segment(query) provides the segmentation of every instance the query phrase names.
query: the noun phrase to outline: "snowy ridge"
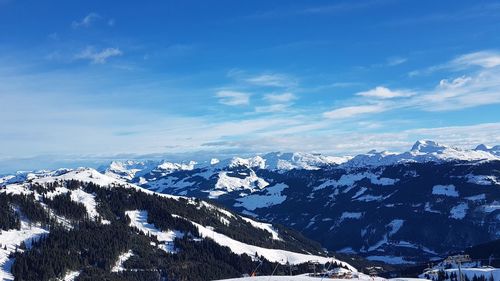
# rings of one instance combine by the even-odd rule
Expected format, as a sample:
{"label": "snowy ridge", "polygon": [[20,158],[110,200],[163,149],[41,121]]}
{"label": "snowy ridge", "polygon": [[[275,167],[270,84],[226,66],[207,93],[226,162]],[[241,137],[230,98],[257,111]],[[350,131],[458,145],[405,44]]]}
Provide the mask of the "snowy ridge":
{"label": "snowy ridge", "polygon": [[220,245],[229,247],[231,251],[239,255],[246,254],[252,257],[257,253],[258,255],[263,257],[272,262],[277,262],[281,264],[286,264],[287,262],[291,264],[298,264],[307,262],[313,260],[322,263],[333,262],[337,262],[348,267],[352,272],[358,272],[355,268],[345,262],[334,259],[335,258],[297,253],[289,251],[276,249],[270,249],[252,245],[246,244],[214,231],[212,227],[207,226],[203,226],[197,223],[190,221],[190,222],[197,227],[202,237],[212,239]]}
{"label": "snowy ridge", "polygon": [[159,170],[163,173],[168,174],[176,171],[187,170],[193,170],[197,162],[193,161],[191,161],[187,164],[181,163],[176,163],[168,162],[164,161],[164,162],[157,166],[155,170]]}
{"label": "snowy ridge", "polygon": [[287,171],[288,170],[296,169],[315,170],[328,165],[337,165],[346,162],[351,157],[344,157],[326,156],[318,154],[296,152],[292,153],[270,152],[261,156],[260,155],[248,158],[235,157],[229,160],[220,161],[216,163],[216,167],[220,169],[229,168],[242,167],[262,169]]}
{"label": "snowy ridge", "polygon": [[[238,157],[221,160],[213,158],[209,161],[203,161],[199,163],[192,161],[177,163],[166,161],[113,161],[106,167],[102,167],[98,170],[111,177],[128,181],[140,178],[144,180],[143,175],[154,174],[161,177],[180,171],[188,171],[198,169],[202,171],[201,176],[208,177],[221,171],[226,171],[244,167],[252,170],[265,169],[275,171],[288,171],[294,169],[315,170],[330,166],[339,166],[343,168],[351,168],[373,166],[384,166],[402,163],[414,163],[460,161],[483,161],[500,160],[500,145],[489,147],[481,144],[474,149],[464,149],[440,144],[434,141],[426,140],[420,140],[415,143],[409,151],[400,153],[384,151],[380,152],[373,150],[367,153],[354,156],[329,156],[318,154],[297,152],[289,153],[273,152],[246,158]],[[23,181],[28,173],[33,177],[44,175],[46,171],[41,171],[38,175],[34,172],[25,172],[0,178],[0,184],[15,181]]]}
{"label": "snowy ridge", "polygon": [[275,152],[273,153],[268,153],[263,156],[266,161],[266,168],[272,170],[289,170],[296,169],[315,170],[320,168],[324,166],[332,165],[336,165],[344,163],[350,159],[350,157],[345,157],[325,156],[318,154],[303,153],[299,152],[291,153],[285,153]]}
{"label": "snowy ridge", "polygon": [[[131,183],[106,175],[100,173],[96,170],[91,168],[80,168],[73,170],[67,170],[67,172],[56,176],[49,176],[37,179],[32,182],[36,183],[40,183],[40,184],[52,182],[60,181],[76,180],[88,183],[92,183],[102,187],[108,187],[121,186],[132,189],[149,194],[157,194],[160,196],[173,199],[177,199],[181,197],[181,196],[170,195],[166,194],[159,194]],[[5,188],[9,191],[9,184]]]}
{"label": "snowy ridge", "polygon": [[23,182],[29,180],[33,180],[46,177],[51,177],[61,175],[71,170],[69,169],[61,168],[63,169],[59,169],[52,171],[43,170],[35,171],[19,171],[17,172],[13,175],[8,175],[0,177],[0,186],[4,186],[4,185]]}
{"label": "snowy ridge", "polygon": [[251,192],[262,189],[269,185],[265,180],[257,176],[255,172],[252,169],[249,174],[242,178],[238,177],[233,177],[227,172],[220,172],[218,175],[218,179],[215,185],[215,190],[209,191],[210,195],[209,198],[216,198],[223,194],[237,190],[247,190]]}
{"label": "snowy ridge", "polygon": [[412,163],[416,162],[420,163],[431,162],[460,161],[481,161],[500,160],[499,154],[493,154],[492,151],[477,149],[462,149],[439,144],[437,142],[426,140],[416,141],[410,151],[399,153],[393,153],[385,151],[381,152],[371,151],[366,154],[361,154],[356,156],[342,165],[344,167],[382,166],[387,165],[391,165],[401,163]]}
{"label": "snowy ridge", "polygon": [[117,179],[130,180],[137,176],[144,174],[157,167],[158,163],[155,161],[135,161],[130,160],[126,161],[114,161],[110,163],[108,167],[102,167],[100,170],[106,175],[113,177]]}
{"label": "snowy ridge", "polygon": [[151,160],[145,161],[140,161],[129,160],[125,161],[113,161],[107,166],[103,166],[98,169],[99,171],[108,176],[118,179],[129,181],[137,177],[141,177],[149,173],[154,171],[163,175],[167,175],[174,172],[178,171],[187,170],[193,170],[198,163],[194,161],[190,161],[186,164],[187,163],[177,163],[165,161],[155,161]]}
{"label": "snowy ridge", "polygon": [[[246,158],[235,157],[230,160],[228,167],[231,168],[242,166],[250,168],[257,168],[264,169],[266,166],[266,160],[259,156],[254,156],[256,157],[248,158],[244,159]],[[224,165],[225,163],[221,161],[219,165]]]}
{"label": "snowy ridge", "polygon": [[[181,163],[176,163],[163,160],[159,161],[137,161],[133,160],[123,161],[114,161],[98,170],[109,177],[128,181],[137,178],[154,171],[166,175],[178,171],[185,171],[200,169],[212,174],[217,172],[240,167],[246,167],[252,169],[263,169],[285,171],[296,169],[315,170],[326,166],[339,165],[345,168],[354,167],[391,165],[401,163],[426,162],[500,160],[500,145],[489,147],[482,144],[473,149],[464,149],[444,145],[428,140],[420,140],[415,143],[409,151],[398,153],[385,151],[379,152],[373,150],[367,153],[354,156],[329,156],[318,154],[297,152],[289,153],[273,152],[248,158],[234,157],[230,159],[221,160],[214,158],[208,161],[198,163],[193,160]],[[55,176],[68,172],[68,168],[54,171],[19,172],[15,174],[0,177],[0,185],[4,185],[47,176]]]}
{"label": "snowy ridge", "polygon": [[[126,182],[107,175],[104,175],[93,169],[89,168],[79,168],[74,170],[65,169],[52,172],[46,172],[46,174],[37,174],[37,177],[25,182],[12,184],[8,184],[0,188],[0,192],[8,194],[24,194],[26,195],[33,194],[36,200],[40,200],[40,194],[30,188],[30,184],[36,184],[45,185],[49,183],[60,182],[72,180],[76,180],[87,183],[91,183],[108,188],[115,186],[121,186],[149,194],[156,194],[155,192],[143,188]],[[46,196],[50,198],[57,195],[69,193],[72,201],[83,204],[87,211],[88,217],[92,219],[96,218],[100,216],[96,209],[97,205],[94,195],[86,192],[81,189],[71,190],[65,187],[59,186],[53,191],[49,191]],[[54,215],[61,224],[69,226],[69,222],[65,218]],[[164,194],[158,194],[160,196],[178,200],[179,196]],[[101,223],[108,224],[108,220],[101,220]],[[187,198],[189,202],[194,204],[194,200]]]}

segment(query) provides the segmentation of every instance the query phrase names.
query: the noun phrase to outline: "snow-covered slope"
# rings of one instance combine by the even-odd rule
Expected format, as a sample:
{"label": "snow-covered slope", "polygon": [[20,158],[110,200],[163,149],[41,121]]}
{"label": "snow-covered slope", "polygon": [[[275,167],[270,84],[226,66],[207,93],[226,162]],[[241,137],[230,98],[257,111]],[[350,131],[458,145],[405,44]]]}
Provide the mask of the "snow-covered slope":
{"label": "snow-covered slope", "polygon": [[10,254],[15,252],[17,248],[22,244],[20,243],[25,243],[26,247],[29,249],[31,242],[48,233],[48,231],[36,225],[31,225],[27,220],[21,220],[21,227],[19,230],[15,229],[4,231],[6,230],[0,230],[0,245],[2,245],[0,248],[0,280],[7,281],[14,280],[14,276],[10,273],[10,269],[14,261],[13,259],[9,258]]}
{"label": "snow-covered slope", "polygon": [[219,233],[215,232],[212,228],[203,226],[199,224],[191,222],[197,227],[200,234],[204,237],[213,239],[218,244],[229,247],[235,254],[246,254],[250,256],[254,256],[257,254],[272,262],[276,262],[282,264],[290,263],[291,264],[295,264],[306,263],[310,261],[316,261],[322,264],[329,262],[338,262],[348,267],[351,271],[356,272],[357,270],[347,263],[328,257],[304,254],[296,253],[288,251],[275,249],[270,249],[247,244],[243,243]]}

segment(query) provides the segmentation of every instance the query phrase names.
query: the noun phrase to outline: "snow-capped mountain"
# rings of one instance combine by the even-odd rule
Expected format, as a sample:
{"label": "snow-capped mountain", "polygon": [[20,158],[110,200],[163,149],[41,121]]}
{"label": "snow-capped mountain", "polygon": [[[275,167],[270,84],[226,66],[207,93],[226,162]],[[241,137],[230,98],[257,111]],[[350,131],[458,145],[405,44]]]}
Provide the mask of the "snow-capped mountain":
{"label": "snow-capped mountain", "polygon": [[188,170],[192,170],[197,163],[195,161],[191,161],[187,163],[176,163],[165,161],[135,161],[130,160],[126,161],[114,161],[109,164],[109,166],[103,166],[98,169],[105,174],[118,179],[129,180],[140,177],[152,171],[156,171],[163,175],[166,175],[176,171]]}
{"label": "snow-capped mountain", "polygon": [[459,161],[479,161],[483,160],[487,161],[492,160],[500,160],[497,154],[491,153],[495,150],[487,150],[479,149],[484,146],[479,146],[475,149],[464,149],[442,145],[436,142],[426,140],[428,141],[417,141],[409,151],[401,153],[393,153],[385,151],[380,152],[372,151],[365,154],[357,155],[343,165],[346,167],[383,166],[392,165],[402,163],[415,163],[436,162]]}
{"label": "snow-capped mountain", "polygon": [[[260,222],[197,199],[156,193],[89,168],[79,168],[35,173],[36,176],[26,176],[15,183],[3,182],[0,186],[0,275],[2,280],[62,280],[80,278],[87,280],[158,280],[160,275],[192,280],[208,280],[240,276],[262,266],[259,272],[271,274],[276,263],[282,265],[280,270],[288,270],[287,264],[302,264],[314,259],[321,264],[334,262],[351,272],[358,272],[351,265],[328,256],[319,245],[283,227]],[[199,269],[197,264],[205,264]]]}
{"label": "snow-capped mountain", "polygon": [[131,160],[125,161],[113,161],[107,166],[102,166],[97,170],[114,177],[129,180],[140,177],[146,174],[154,171],[166,175],[178,171],[187,171],[195,169],[204,169],[221,170],[239,167],[253,168],[284,171],[295,169],[315,170],[330,165],[336,165],[347,162],[351,157],[345,157],[325,156],[320,154],[300,153],[289,153],[274,152],[247,158],[237,157],[221,160],[213,157],[210,161],[199,163],[193,160],[182,163],[178,163],[166,161],[135,161]]}
{"label": "snow-capped mountain", "polygon": [[[432,141],[417,141],[409,151],[398,153],[373,151],[353,157],[334,158],[318,155],[298,153],[271,153],[248,158],[233,158],[163,174],[153,170],[129,181],[158,192],[217,200],[229,208],[271,222],[275,222],[295,228],[311,238],[319,241],[330,250],[363,255],[372,260],[378,260],[390,263],[412,263],[442,256],[447,252],[500,237],[500,198],[500,158],[495,154],[496,148],[479,146],[475,149],[463,149],[439,144]],[[467,233],[467,238],[461,237],[462,233]],[[447,229],[453,229],[461,233],[456,233]]]}
{"label": "snow-capped mountain", "polygon": [[135,161],[130,160],[126,161],[114,161],[110,163],[108,167],[101,167],[101,169],[105,174],[113,177],[119,179],[130,180],[135,177],[140,176],[144,173],[146,173],[157,167],[160,164],[156,161]]}
{"label": "snow-capped mountain", "polygon": [[179,171],[187,171],[195,169],[216,171],[221,170],[245,167],[251,169],[263,169],[283,172],[295,169],[316,170],[333,166],[340,166],[346,168],[352,167],[383,166],[406,163],[444,162],[455,161],[485,161],[500,160],[500,145],[489,147],[482,144],[473,149],[465,149],[444,145],[428,140],[420,140],[415,143],[409,151],[400,153],[384,151],[380,152],[373,150],[364,154],[353,156],[327,156],[319,154],[303,153],[288,153],[274,152],[247,158],[235,157],[229,159],[221,160],[215,158],[203,163],[198,163],[192,160],[184,163],[177,163],[165,161],[113,161],[107,166],[102,167],[98,170],[115,177],[130,180],[140,177],[153,171],[166,175]]}

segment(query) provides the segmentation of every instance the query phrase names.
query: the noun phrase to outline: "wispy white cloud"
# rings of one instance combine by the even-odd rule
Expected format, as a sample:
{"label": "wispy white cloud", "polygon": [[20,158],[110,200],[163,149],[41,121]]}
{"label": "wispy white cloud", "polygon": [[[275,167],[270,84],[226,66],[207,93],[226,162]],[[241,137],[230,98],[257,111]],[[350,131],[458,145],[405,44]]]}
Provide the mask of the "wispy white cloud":
{"label": "wispy white cloud", "polygon": [[258,106],[255,108],[255,112],[260,113],[268,113],[283,112],[289,109],[290,105],[288,104],[270,104],[272,105]]}
{"label": "wispy white cloud", "polygon": [[387,110],[387,107],[381,104],[377,105],[366,105],[350,106],[338,108],[330,111],[324,112],[323,116],[330,119],[343,119],[356,117],[360,115],[379,113]]}
{"label": "wispy white cloud", "polygon": [[296,95],[290,92],[287,92],[279,94],[268,94],[264,95],[263,100],[269,103],[266,105],[257,106],[255,109],[255,112],[260,113],[268,113],[283,112],[288,111],[293,104],[293,101],[297,99]]}
{"label": "wispy white cloud", "polygon": [[392,57],[387,59],[387,65],[390,66],[396,66],[404,63],[407,62],[408,59],[403,57]]}
{"label": "wispy white cloud", "polygon": [[479,66],[485,68],[491,68],[495,67],[500,66],[500,52],[496,51],[481,51],[472,53],[462,55],[451,61],[447,66],[450,67],[462,67]]}
{"label": "wispy white cloud", "polygon": [[290,102],[298,98],[291,92],[285,92],[287,93],[277,94],[268,94],[264,96],[264,99],[270,102],[275,103],[285,103]]}
{"label": "wispy white cloud", "polygon": [[234,91],[228,90],[221,90],[216,93],[216,97],[219,98],[219,103],[226,105],[233,106],[248,105],[250,101],[250,94],[243,92]]}
{"label": "wispy white cloud", "polygon": [[255,113],[268,113],[283,112],[288,110],[293,105],[293,101],[297,99],[297,95],[285,90],[291,90],[296,89],[297,83],[296,79],[289,75],[278,73],[269,73],[254,75],[250,75],[244,71],[239,69],[232,69],[227,74],[228,77],[234,79],[235,83],[228,87],[224,87],[222,91],[220,91],[215,95],[219,98],[219,103],[230,105],[245,105],[249,104],[249,94],[237,89],[248,89],[253,92],[259,94],[265,91],[269,91],[269,87],[278,89],[281,88],[287,92],[263,94],[261,101],[265,101],[265,104],[258,104],[255,108]]}
{"label": "wispy white cloud", "polygon": [[99,51],[98,51],[94,48],[90,46],[89,46],[79,53],[75,55],[76,60],[77,59],[84,59],[89,60],[94,64],[102,64],[106,63],[109,58],[123,55],[123,53],[120,49],[116,48],[106,48]]}
{"label": "wispy white cloud", "polygon": [[404,90],[391,90],[385,87],[379,86],[375,88],[367,91],[356,93],[357,96],[367,97],[381,99],[389,99],[401,97],[408,97],[414,95],[412,92]]}
{"label": "wispy white cloud", "polygon": [[71,25],[72,27],[76,29],[76,28],[85,27],[89,27],[103,17],[98,14],[93,12],[91,12],[82,19],[78,21],[73,21]]}
{"label": "wispy white cloud", "polygon": [[411,71],[408,74],[409,77],[413,77],[421,75],[428,75],[440,71],[461,71],[469,69],[473,67],[479,67],[485,69],[494,68],[500,66],[500,52],[496,50],[488,50],[484,51],[480,51],[461,55],[450,61],[423,69],[419,69]]}
{"label": "wispy white cloud", "polygon": [[270,74],[262,74],[255,76],[245,78],[244,81],[251,84],[259,86],[278,87],[282,87],[287,88],[292,87],[297,85],[297,83],[294,78],[288,76],[283,74],[272,73]]}

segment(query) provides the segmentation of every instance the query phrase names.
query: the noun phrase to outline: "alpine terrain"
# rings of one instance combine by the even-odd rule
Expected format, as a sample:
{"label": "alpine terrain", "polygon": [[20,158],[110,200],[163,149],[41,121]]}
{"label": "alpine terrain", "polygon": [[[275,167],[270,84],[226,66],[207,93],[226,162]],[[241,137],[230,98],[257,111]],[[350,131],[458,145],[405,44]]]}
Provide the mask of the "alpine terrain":
{"label": "alpine terrain", "polygon": [[114,162],[99,170],[106,175],[132,183],[156,192],[201,198],[217,202],[232,210],[256,219],[289,226],[334,252],[362,255],[369,260],[385,262],[391,264],[410,264],[440,259],[453,252],[471,246],[500,238],[500,146],[488,147],[481,145],[474,149],[468,150],[445,146],[432,141],[417,141],[409,151],[403,153],[379,152],[373,151],[352,157],[334,157],[302,153],[271,153],[248,158],[214,159],[206,163],[185,162],[181,163],[138,161]]}

